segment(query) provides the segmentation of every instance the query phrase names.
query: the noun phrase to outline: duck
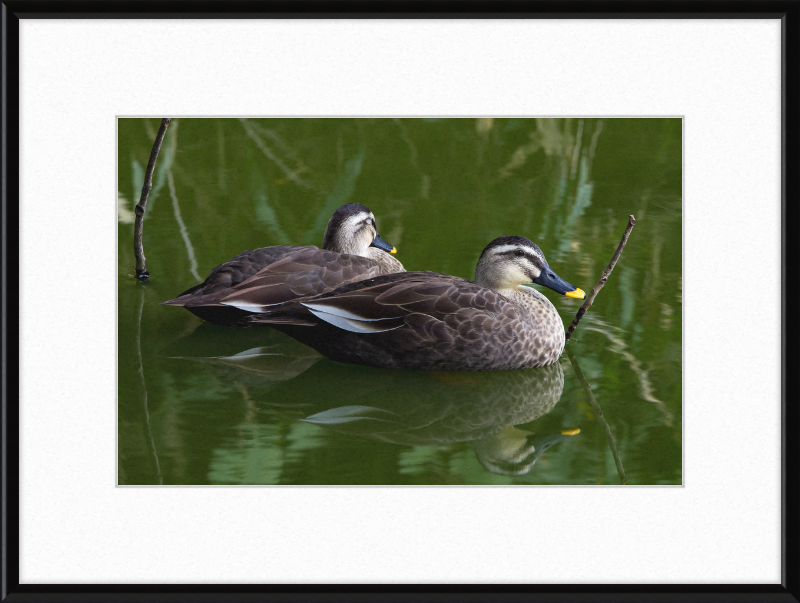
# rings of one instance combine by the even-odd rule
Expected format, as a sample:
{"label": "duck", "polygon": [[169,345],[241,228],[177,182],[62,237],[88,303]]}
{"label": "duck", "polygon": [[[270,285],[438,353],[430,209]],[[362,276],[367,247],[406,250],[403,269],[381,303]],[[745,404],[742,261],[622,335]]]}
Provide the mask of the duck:
{"label": "duck", "polygon": [[344,285],[328,293],[310,298],[296,299],[274,307],[269,311],[248,316],[244,323],[253,326],[268,324],[335,361],[383,368],[452,371],[494,371],[549,366],[557,361],[565,346],[564,326],[555,308],[545,295],[527,285],[538,284],[571,298],[584,299],[585,293],[559,277],[549,266],[542,249],[523,236],[503,236],[486,245],[478,261],[474,280],[430,272],[408,272],[379,276]]}
{"label": "duck", "polygon": [[[203,282],[188,289],[175,298],[161,303],[167,305],[183,307],[202,319],[215,325],[236,326],[241,319],[253,313],[266,311],[269,307],[300,297],[319,295],[344,284],[380,275],[406,271],[401,262],[392,256],[398,251],[378,234],[374,214],[362,203],[351,203],[340,206],[334,213],[326,226],[321,249],[315,246],[270,246],[244,252],[214,268]],[[222,303],[228,297],[236,301],[236,306]]]}

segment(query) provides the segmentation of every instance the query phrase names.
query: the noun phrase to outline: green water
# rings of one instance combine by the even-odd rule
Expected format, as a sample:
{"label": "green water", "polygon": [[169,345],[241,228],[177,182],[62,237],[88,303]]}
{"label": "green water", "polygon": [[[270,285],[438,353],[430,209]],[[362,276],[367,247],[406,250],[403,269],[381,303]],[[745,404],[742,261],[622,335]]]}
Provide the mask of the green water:
{"label": "green water", "polygon": [[[120,484],[616,484],[680,484],[682,480],[682,368],[681,121],[677,119],[572,119],[176,119],[169,128],[159,157],[146,215],[143,241],[151,280],[144,286],[133,280],[133,207],[138,198],[159,119],[120,119],[118,125],[119,340],[118,477]],[[337,364],[269,328],[240,329],[207,325],[182,308],[158,305],[204,279],[210,269],[245,250],[277,244],[319,244],[331,212],[346,202],[364,202],[375,214],[380,234],[400,251],[397,256],[408,270],[430,270],[470,278],[483,246],[500,235],[522,235],[536,241],[559,276],[589,292],[610,260],[631,213],[638,221],[611,277],[580,324],[559,363],[548,368],[488,373],[450,373],[395,371]],[[567,326],[582,303],[544,290]]]}

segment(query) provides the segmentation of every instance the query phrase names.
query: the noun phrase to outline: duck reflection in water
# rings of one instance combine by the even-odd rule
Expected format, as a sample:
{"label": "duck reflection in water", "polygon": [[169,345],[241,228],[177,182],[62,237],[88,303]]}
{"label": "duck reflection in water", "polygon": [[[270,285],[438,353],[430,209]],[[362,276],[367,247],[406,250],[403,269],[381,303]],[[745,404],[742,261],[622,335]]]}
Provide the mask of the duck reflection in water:
{"label": "duck reflection in water", "polygon": [[559,363],[541,368],[485,373],[467,373],[414,371],[402,373],[351,367],[347,371],[325,360],[315,367],[315,381],[330,379],[329,386],[351,389],[352,400],[369,400],[369,405],[342,406],[317,412],[301,420],[339,432],[407,446],[440,446],[452,443],[471,441],[478,459],[489,472],[504,475],[520,475],[528,473],[546,450],[562,440],[579,433],[578,428],[541,436],[514,426],[532,422],[550,412],[561,398],[564,382],[563,372]]}
{"label": "duck reflection in water", "polygon": [[226,338],[219,336],[223,328],[203,323],[191,334],[173,342],[161,350],[161,354],[170,359],[191,361],[201,363],[215,376],[223,381],[257,389],[268,388],[275,382],[293,379],[306,371],[323,357],[316,351],[276,331],[265,329],[255,332],[251,330],[242,330],[232,333],[225,331]]}
{"label": "duck reflection in water", "polygon": [[[164,350],[166,356],[200,362],[211,372],[224,381],[246,387],[256,403],[264,409],[291,412],[294,419],[301,408],[304,417],[298,420],[341,433],[406,446],[443,446],[458,442],[472,442],[477,459],[490,472],[503,475],[520,475],[528,473],[548,448],[578,433],[578,429],[542,434],[515,427],[537,420],[551,411],[562,397],[564,377],[560,363],[538,368],[476,373],[434,371],[394,371],[334,363],[288,337],[273,330],[265,339],[265,331],[260,329],[260,338],[253,338],[253,330],[244,330],[237,342],[244,351],[236,352],[229,342],[223,348],[216,336],[218,327],[205,325],[194,333]],[[327,401],[331,396],[353,403],[334,407]]]}

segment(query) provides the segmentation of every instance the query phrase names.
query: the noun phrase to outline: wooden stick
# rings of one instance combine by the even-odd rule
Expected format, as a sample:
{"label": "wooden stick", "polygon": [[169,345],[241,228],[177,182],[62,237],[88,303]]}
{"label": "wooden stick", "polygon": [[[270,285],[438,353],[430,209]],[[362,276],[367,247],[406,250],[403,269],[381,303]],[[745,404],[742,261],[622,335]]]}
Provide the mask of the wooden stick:
{"label": "wooden stick", "polygon": [[608,278],[616,264],[625,246],[631,231],[636,222],[634,216],[630,214],[628,224],[619,245],[616,250],[609,265],[604,271],[600,279],[596,284],[583,304],[576,315],[566,333],[567,342],[585,313],[592,304],[595,297],[606,283]]}
{"label": "wooden stick", "polygon": [[627,478],[608,423],[603,414],[602,409],[594,396],[589,384],[579,365],[576,356],[569,345],[567,348],[567,354],[574,369],[588,397],[589,402],[599,423],[603,426],[609,446],[611,450],[622,485],[627,485]]}
{"label": "wooden stick", "polygon": [[135,208],[134,245],[134,251],[136,259],[136,278],[141,281],[149,279],[149,274],[145,267],[145,257],[142,242],[142,235],[144,215],[149,194],[152,189],[152,179],[155,165],[165,133],[171,121],[170,117],[162,120],[151,152],[139,201]]}

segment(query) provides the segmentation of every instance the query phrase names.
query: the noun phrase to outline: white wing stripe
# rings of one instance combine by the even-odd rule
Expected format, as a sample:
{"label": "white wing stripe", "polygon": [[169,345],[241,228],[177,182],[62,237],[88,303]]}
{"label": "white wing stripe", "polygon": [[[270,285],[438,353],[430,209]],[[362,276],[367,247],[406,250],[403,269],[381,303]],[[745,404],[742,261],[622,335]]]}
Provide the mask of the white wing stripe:
{"label": "white wing stripe", "polygon": [[381,328],[380,326],[373,324],[376,321],[366,321],[352,320],[348,318],[314,309],[307,306],[310,312],[322,320],[332,325],[347,331],[356,333],[365,334],[389,331],[400,327],[401,325],[389,328]]}
{"label": "white wing stripe", "polygon": [[314,303],[307,303],[299,302],[304,306],[314,313],[319,312],[347,319],[370,322],[386,320],[392,320],[394,317],[384,318],[366,318],[349,311],[340,308]]}
{"label": "white wing stripe", "polygon": [[267,305],[254,303],[245,301],[232,300],[234,301],[220,301],[219,303],[222,305],[234,307],[248,312],[259,313],[266,312],[268,307]]}

